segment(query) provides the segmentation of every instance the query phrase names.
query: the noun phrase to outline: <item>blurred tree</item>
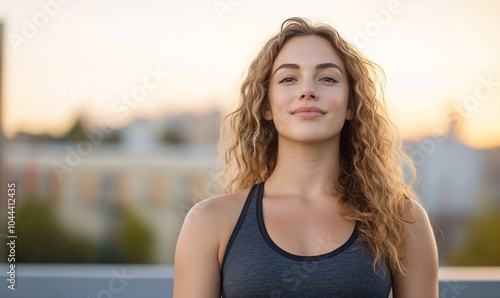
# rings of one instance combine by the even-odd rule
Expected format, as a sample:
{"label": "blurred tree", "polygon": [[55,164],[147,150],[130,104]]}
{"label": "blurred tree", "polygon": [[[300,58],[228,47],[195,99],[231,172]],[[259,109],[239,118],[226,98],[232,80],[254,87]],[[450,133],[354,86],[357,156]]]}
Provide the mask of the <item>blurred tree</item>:
{"label": "blurred tree", "polygon": [[63,138],[67,140],[76,141],[86,140],[87,138],[85,134],[84,133],[84,126],[82,116],[78,117],[73,125],[68,131]]}
{"label": "blurred tree", "polygon": [[114,130],[105,134],[104,133],[103,140],[101,140],[105,143],[112,143],[117,144],[115,143],[120,143],[121,139],[121,136],[119,132],[120,131]]}
{"label": "blurred tree", "polygon": [[118,234],[117,240],[117,244],[124,263],[149,263],[153,260],[151,255],[153,244],[153,235],[149,228],[130,210],[124,210],[122,217],[121,229]]}
{"label": "blurred tree", "polygon": [[[21,263],[95,263],[99,262],[106,263],[152,263],[153,233],[131,210],[124,210],[118,223],[116,237],[112,237],[110,245],[105,247],[107,258],[102,258],[103,251],[99,251],[98,244],[80,235],[76,235],[67,231],[57,218],[56,214],[48,201],[35,196],[31,196],[23,199],[16,209],[16,250],[15,261]],[[3,260],[7,259],[8,251],[4,250]],[[7,227],[6,222],[2,227]]]}
{"label": "blurred tree", "polygon": [[466,229],[465,240],[462,246],[454,252],[450,254],[449,261],[449,266],[500,266],[500,211],[491,212],[483,216],[472,219],[468,224]]}
{"label": "blurred tree", "polygon": [[24,199],[22,204],[20,204],[16,210],[16,234],[18,237],[16,240],[16,262],[39,263],[89,263],[97,261],[97,255],[96,246],[89,240],[65,231],[47,201],[33,196]]}
{"label": "blurred tree", "polygon": [[[65,135],[59,138],[61,140],[76,141],[89,140],[89,135],[93,134],[87,131],[86,127],[84,123],[84,116],[79,116],[76,120],[71,128],[67,131]],[[105,133],[102,131],[98,132],[102,137],[102,142],[109,143],[119,143],[121,140],[121,136],[118,130],[114,130]],[[91,130],[93,129],[88,129]]]}
{"label": "blurred tree", "polygon": [[161,140],[163,143],[176,145],[184,144],[186,141],[180,132],[179,132],[172,130],[167,129],[162,133],[161,138]]}

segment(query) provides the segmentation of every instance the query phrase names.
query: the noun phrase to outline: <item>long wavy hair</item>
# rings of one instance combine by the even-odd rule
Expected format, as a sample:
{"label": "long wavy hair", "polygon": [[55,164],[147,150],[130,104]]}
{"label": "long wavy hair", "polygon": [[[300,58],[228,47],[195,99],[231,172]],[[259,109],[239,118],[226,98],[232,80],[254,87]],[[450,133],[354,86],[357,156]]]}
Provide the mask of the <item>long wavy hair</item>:
{"label": "long wavy hair", "polygon": [[388,119],[385,107],[384,93],[385,75],[380,67],[363,56],[358,50],[343,39],[335,29],[326,24],[311,24],[308,20],[300,18],[289,18],[282,24],[280,32],[269,39],[250,66],[246,77],[241,87],[240,101],[236,109],[223,119],[219,144],[219,150],[225,166],[220,174],[223,193],[231,193],[264,181],[272,174],[277,162],[278,136],[275,126],[264,119],[263,113],[268,103],[269,88],[272,66],[277,56],[287,41],[297,36],[315,35],[327,39],[344,63],[348,77],[349,91],[348,105],[353,113],[352,120],[346,121],[341,131],[340,150],[340,174],[331,186],[339,195],[337,206],[344,218],[356,220],[360,239],[368,245],[376,257],[372,268],[377,272],[382,261],[388,262],[391,271],[405,274],[403,263],[405,256],[405,223],[414,221],[414,206],[411,200],[418,200],[411,186],[415,178],[415,170],[411,161],[402,151],[400,138],[394,126]]}

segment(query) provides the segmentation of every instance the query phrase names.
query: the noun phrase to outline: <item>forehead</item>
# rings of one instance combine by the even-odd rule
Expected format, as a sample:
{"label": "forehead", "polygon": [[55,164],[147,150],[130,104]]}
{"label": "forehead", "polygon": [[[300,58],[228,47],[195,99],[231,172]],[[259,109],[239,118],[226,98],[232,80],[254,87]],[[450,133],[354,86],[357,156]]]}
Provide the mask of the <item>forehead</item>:
{"label": "forehead", "polygon": [[303,67],[314,66],[321,63],[331,62],[336,64],[343,68],[343,62],[342,60],[328,40],[322,37],[315,35],[308,35],[306,36],[300,36],[294,37],[285,43],[273,64],[273,71],[282,64],[287,63],[293,63]]}

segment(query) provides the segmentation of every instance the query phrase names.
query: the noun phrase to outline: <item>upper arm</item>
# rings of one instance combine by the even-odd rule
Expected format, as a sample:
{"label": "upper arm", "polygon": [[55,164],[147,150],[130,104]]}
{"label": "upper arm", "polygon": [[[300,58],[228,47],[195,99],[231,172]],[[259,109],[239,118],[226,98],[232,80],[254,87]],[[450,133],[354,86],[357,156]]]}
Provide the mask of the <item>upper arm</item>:
{"label": "upper arm", "polygon": [[217,217],[211,209],[208,201],[202,201],[193,207],[187,215],[179,236],[176,248],[174,266],[174,297],[178,298],[187,297],[220,297],[220,272],[218,260],[218,238],[216,221]]}
{"label": "upper arm", "polygon": [[393,297],[397,298],[402,297],[438,297],[438,259],[437,248],[432,228],[426,212],[421,205],[415,202],[416,218],[416,222],[406,224],[405,240],[406,248],[406,258],[403,264],[407,270],[405,275],[398,273],[394,274]]}

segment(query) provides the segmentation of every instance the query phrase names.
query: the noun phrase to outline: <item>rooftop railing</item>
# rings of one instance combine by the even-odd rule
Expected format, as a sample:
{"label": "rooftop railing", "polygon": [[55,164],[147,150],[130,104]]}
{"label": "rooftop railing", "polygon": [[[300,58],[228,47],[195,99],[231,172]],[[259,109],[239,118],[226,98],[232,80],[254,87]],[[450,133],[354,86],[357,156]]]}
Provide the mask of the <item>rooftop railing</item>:
{"label": "rooftop railing", "polygon": [[[109,265],[93,264],[89,265],[75,264],[16,264],[13,271],[8,264],[4,263],[0,265],[0,297],[11,298],[114,298],[159,298],[172,297],[173,283],[173,266],[167,265]],[[500,267],[440,267],[439,272],[439,289],[440,297],[479,298],[500,297]]]}

